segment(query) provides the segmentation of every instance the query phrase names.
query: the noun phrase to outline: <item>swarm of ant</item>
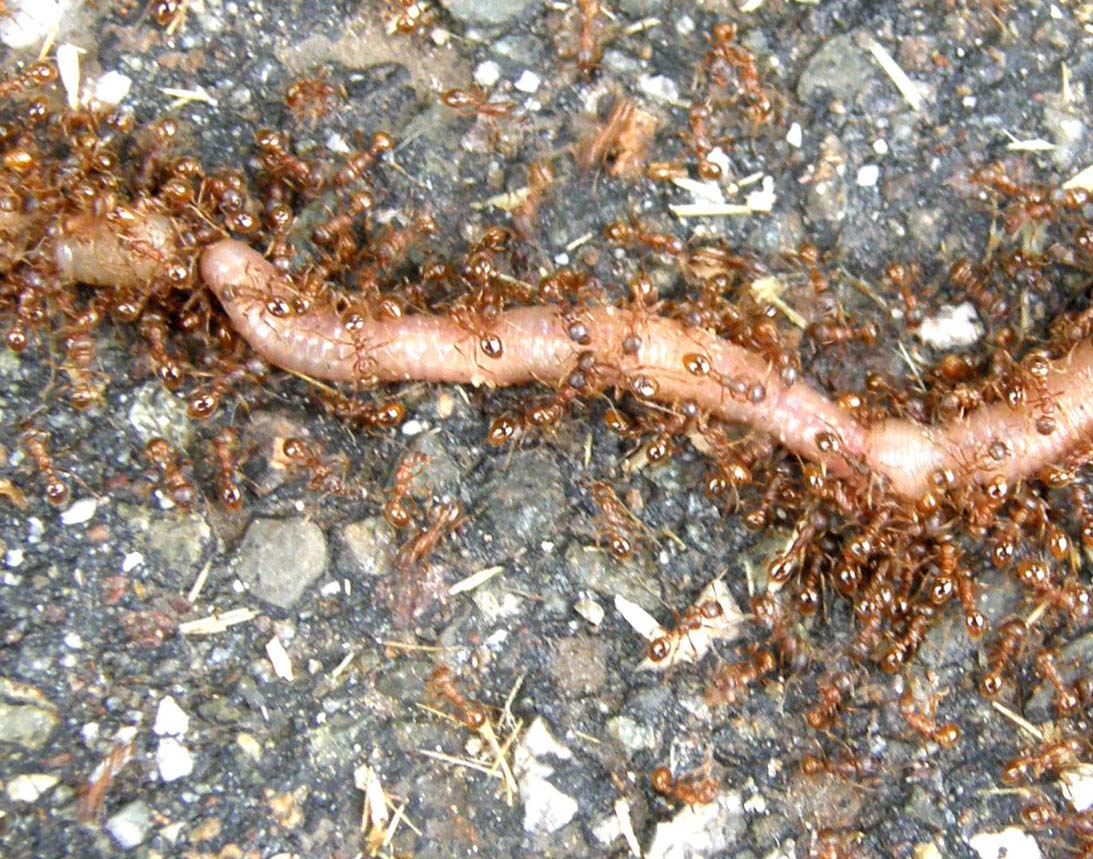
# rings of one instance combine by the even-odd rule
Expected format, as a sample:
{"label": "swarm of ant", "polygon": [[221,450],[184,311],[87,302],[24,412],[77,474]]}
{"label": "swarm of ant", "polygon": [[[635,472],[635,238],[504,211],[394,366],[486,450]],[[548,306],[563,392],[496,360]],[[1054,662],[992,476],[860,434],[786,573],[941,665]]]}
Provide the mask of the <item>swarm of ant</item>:
{"label": "swarm of ant", "polygon": [[[190,418],[205,423],[215,501],[233,511],[245,506],[247,491],[239,477],[240,439],[224,408],[267,382],[274,364],[314,379],[317,396],[337,419],[380,432],[400,425],[406,410],[378,385],[400,379],[512,385],[537,379],[544,388],[492,422],[487,442],[503,448],[551,431],[575,410],[598,416],[654,468],[690,446],[710,460],[704,494],[752,530],[789,532],[783,549],[771,558],[749,608],[764,635],[711,673],[706,697],[711,706],[730,706],[768,678],[805,672],[811,660],[805,627],[821,614],[853,617],[845,651],[826,668],[804,721],[818,733],[832,730],[868,672],[907,673],[931,630],[956,611],[969,638],[983,640],[979,692],[990,700],[1018,700],[1030,675],[1050,688],[1059,723],[1001,773],[1002,784],[1030,788],[1025,824],[1067,838],[1078,856],[1093,851],[1091,812],[1067,810],[1038,788],[1080,766],[1091,752],[1084,728],[1093,701],[1093,672],[1065,661],[1054,644],[1089,626],[1092,596],[1082,559],[1093,547],[1089,386],[1093,364],[1093,307],[1059,313],[1037,341],[1029,332],[1014,296],[1024,289],[1048,294],[1060,277],[1087,288],[1093,276],[1093,202],[1087,187],[1053,188],[1021,178],[1010,164],[991,163],[970,177],[1000,208],[1002,231],[982,260],[957,259],[947,273],[948,289],[973,305],[989,330],[978,353],[949,354],[924,372],[925,387],[870,371],[863,390],[816,393],[806,382],[809,357],[872,347],[882,335],[875,320],[854,321],[836,298],[820,249],[808,243],[772,262],[718,243],[694,245],[635,220],[605,225],[603,241],[675,269],[685,289],[665,298],[642,272],[620,288],[577,266],[535,275],[518,239],[535,231],[535,202],[550,190],[551,170],[540,164],[510,228],[490,227],[459,259],[411,261],[438,227],[430,215],[417,212],[399,226],[375,224],[376,182],[397,141],[381,131],[333,167],[295,151],[287,134],[267,128],[254,135],[259,172],[207,168],[185,151],[179,121],[167,117],[138,130],[131,116],[92,102],[67,99],[52,59],[26,63],[1,83],[0,312],[7,348],[16,354],[55,350],[68,383],[68,405],[81,412],[101,405],[107,381],[96,371],[96,331],[109,320],[126,326],[164,388],[187,401]],[[719,178],[715,147],[773,121],[779,107],[753,56],[726,22],[710,32],[684,137],[694,163],[647,162],[648,179]],[[391,526],[414,531],[399,551],[389,602],[405,623],[429,601],[430,554],[465,520],[458,501],[419,505],[409,487],[427,459],[413,452],[396,465],[381,510]],[[624,100],[579,156],[590,168],[632,180],[650,134],[635,129],[640,113]],[[587,487],[601,517],[600,543],[620,562],[642,547],[641,523],[606,482]],[[344,470],[313,440],[289,436],[275,453],[317,493],[347,493]],[[204,492],[182,454],[157,437],[143,451],[163,494],[183,510],[198,503]],[[27,421],[20,442],[48,503],[63,507],[72,495],[41,420]],[[725,617],[721,601],[702,598],[648,647],[649,663],[671,663],[680,647]],[[937,696],[915,697],[909,672],[898,710],[912,732],[944,749],[959,743],[960,729],[936,718]],[[605,28],[598,3],[581,2],[566,49],[583,75],[595,72]],[[913,263],[892,262],[882,271],[883,290],[900,304],[906,331],[923,324],[919,274]],[[1022,594],[1008,616],[990,617],[981,610],[979,546]],[[443,92],[440,103],[481,123],[503,122],[515,106],[470,88]],[[337,102],[338,85],[321,74],[290,88],[287,107],[313,122]],[[652,790],[681,804],[710,803],[718,787],[710,777],[678,778],[662,766],[651,773]],[[801,332],[788,325],[752,285],[770,279],[792,285],[812,308]],[[809,755],[800,761],[803,775],[863,779],[876,772],[870,758]],[[468,729],[480,730],[485,711],[459,694],[447,669],[438,669],[431,686]],[[404,4],[394,27],[409,32],[416,4]],[[922,453],[909,426],[942,452]]]}

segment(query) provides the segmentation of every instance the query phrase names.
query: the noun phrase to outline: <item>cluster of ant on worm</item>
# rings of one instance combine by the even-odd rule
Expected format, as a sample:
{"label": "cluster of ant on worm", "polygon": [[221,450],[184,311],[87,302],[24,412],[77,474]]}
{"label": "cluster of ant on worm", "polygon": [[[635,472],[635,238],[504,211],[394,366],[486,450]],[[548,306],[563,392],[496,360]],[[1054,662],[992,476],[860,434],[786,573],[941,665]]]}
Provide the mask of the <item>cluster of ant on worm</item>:
{"label": "cluster of ant on worm", "polygon": [[[137,129],[131,116],[62,106],[54,64],[42,59],[0,82],[4,113],[0,129],[0,310],[7,348],[20,354],[36,343],[57,345],[73,409],[85,411],[102,403],[107,380],[97,371],[95,332],[108,319],[131,325],[147,369],[167,390],[186,395],[190,418],[209,426],[207,463],[190,463],[163,438],[148,440],[144,452],[161,492],[181,509],[201,503],[200,476],[210,476],[219,504],[238,511],[248,496],[241,469],[253,452],[224,417],[224,402],[257,392],[271,377],[196,278],[200,250],[228,234],[260,243],[278,272],[298,272],[293,300],[269,299],[268,313],[289,319],[319,305],[332,305],[350,333],[369,320],[396,319],[425,309],[448,316],[474,337],[483,362],[502,357],[507,346],[495,323],[506,307],[540,304],[555,306],[577,348],[595,339],[583,309],[619,301],[641,316],[665,315],[761,355],[786,387],[799,383],[803,355],[867,349],[882,335],[875,321],[856,322],[842,309],[819,249],[808,242],[772,264],[717,243],[696,248],[638,221],[609,223],[602,238],[659,264],[674,265],[691,290],[680,299],[661,298],[648,275],[635,274],[620,296],[584,268],[560,268],[531,283],[517,263],[515,231],[491,226],[458,261],[425,260],[411,279],[410,250],[422,248],[438,226],[426,212],[410,214],[401,226],[372,223],[378,194],[371,177],[395,147],[393,136],[380,131],[331,169],[295,151],[285,132],[261,129],[253,139],[261,169],[255,183],[239,170],[208,171],[185,151],[183,128],[171,117]],[[1043,643],[1090,621],[1090,591],[1080,574],[1082,552],[1093,550],[1093,509],[1088,470],[1093,450],[1082,447],[1029,480],[965,485],[955,474],[933,474],[933,488],[911,508],[855,473],[842,478],[780,453],[769,437],[737,431],[685,400],[671,409],[647,407],[658,380],[624,374],[592,349],[581,350],[552,393],[526,395],[520,407],[493,420],[486,441],[502,447],[554,429],[579,404],[613,401],[601,414],[607,429],[636,446],[652,468],[693,447],[710,458],[705,494],[757,532],[790,523],[792,536],[766,569],[766,588],[751,599],[751,616],[766,638],[712,673],[706,695],[712,706],[734,703],[769,676],[803,670],[811,661],[806,624],[841,599],[856,624],[843,656],[820,679],[804,721],[815,731],[829,732],[855,700],[857,682],[870,663],[891,675],[906,670],[950,606],[958,606],[967,636],[989,637],[979,687],[985,698],[1020,695],[1024,664],[1051,690],[1059,720],[1074,719],[1093,708],[1093,680]],[[1058,267],[1093,272],[1089,193],[1057,190],[1019,179],[1002,163],[975,170],[970,180],[996,200],[1007,237],[988,259],[952,261],[946,281],[954,297],[970,300],[990,329],[988,348],[980,355],[948,355],[929,371],[925,392],[869,372],[864,390],[835,393],[838,405],[866,427],[896,415],[925,423],[948,421],[999,401],[1028,412],[1043,436],[1056,432],[1061,419],[1046,367],[1093,332],[1093,309],[1058,317],[1037,349],[1024,349],[1013,286],[1046,293]],[[717,178],[719,167],[708,157],[725,133],[714,123],[730,111],[752,130],[773,119],[776,99],[730,24],[717,25],[699,67],[685,140],[703,178]],[[405,591],[394,595],[396,610],[411,613],[430,554],[464,519],[458,501],[419,505],[410,487],[428,459],[410,452],[395,467],[381,512],[392,528],[416,530],[396,555]],[[121,237],[116,253],[149,263],[152,275],[140,284],[75,290],[47,237],[63,234],[74,242],[94,219],[108,221]],[[287,437],[272,454],[318,493],[350,493],[343,465],[312,439]],[[1014,757],[1000,777],[1004,784],[1038,783],[1073,766],[1090,751],[1086,739],[1071,733]],[[1024,594],[1025,615],[990,619],[980,612],[971,541],[985,541],[992,566],[1011,575]],[[615,559],[626,560],[643,539],[641,524],[605,481],[586,487],[599,512],[600,540]],[[401,403],[316,387],[317,396],[337,419],[380,430],[399,426],[406,413]],[[773,272],[805,296],[814,310],[799,347],[771,308],[742,287]],[[62,507],[72,495],[42,423],[30,421],[20,443],[50,503]],[[898,711],[913,732],[945,749],[958,742],[959,728],[935,718],[936,698],[916,699],[907,686]],[[760,405],[768,394],[762,382],[718,374],[702,351],[686,353],[680,372],[719,384],[727,398]],[[893,261],[884,270],[882,285],[902,304],[904,326],[912,331],[924,318],[917,266]],[[571,51],[583,73],[598,64],[604,27],[597,2],[581,2]],[[660,766],[649,781],[656,793],[688,805],[712,801],[718,791],[711,777],[678,777]],[[285,97],[289,110],[313,122],[340,97],[323,75],[295,83]],[[1084,845],[1093,841],[1088,813],[1064,813],[1046,799],[1026,809],[1026,824],[1070,833]],[[478,122],[502,122],[514,107],[476,90],[452,90],[440,102]],[[441,669],[430,687],[468,729],[480,728],[485,710],[460,692],[451,673]],[[878,766],[872,759],[807,755],[800,762],[804,776],[869,777]],[[707,602],[685,610],[671,636],[651,642],[649,660],[672,659],[671,645],[718,616],[719,603]],[[513,218],[520,234],[535,229],[535,207],[553,178],[539,165],[530,202]],[[656,182],[686,172],[686,165],[655,162],[647,173]],[[337,199],[321,219],[301,220],[299,210]],[[624,355],[641,349],[639,325],[620,347]],[[370,388],[368,360],[362,355],[358,387]],[[154,223],[178,239],[167,246],[155,239]],[[625,127],[635,112],[623,110],[613,121]]]}

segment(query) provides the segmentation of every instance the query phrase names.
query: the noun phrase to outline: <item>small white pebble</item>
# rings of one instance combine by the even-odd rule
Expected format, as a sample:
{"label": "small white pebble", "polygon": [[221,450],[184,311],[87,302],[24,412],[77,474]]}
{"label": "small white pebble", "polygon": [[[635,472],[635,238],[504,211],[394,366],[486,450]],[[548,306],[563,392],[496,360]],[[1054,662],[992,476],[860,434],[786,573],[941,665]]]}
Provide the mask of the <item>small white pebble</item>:
{"label": "small white pebble", "polygon": [[79,634],[74,632],[69,632],[63,638],[64,643],[69,649],[78,650],[83,647],[83,643]]}
{"label": "small white pebble", "polygon": [[491,60],[482,63],[474,70],[474,80],[480,86],[487,88],[494,86],[500,78],[501,74],[501,70],[498,64]]}
{"label": "small white pebble", "polygon": [[260,743],[249,733],[242,732],[236,736],[236,742],[243,751],[249,757],[256,762],[260,760],[262,755],[262,748]]}
{"label": "small white pebble", "polygon": [[795,148],[799,148],[803,142],[803,131],[801,125],[795,121],[791,125],[789,130],[786,135],[786,141]]}
{"label": "small white pebble", "polygon": [[25,554],[24,550],[20,548],[10,549],[5,553],[5,565],[10,568],[15,568],[21,565],[25,559]]}
{"label": "small white pebble", "polygon": [[348,154],[353,150],[343,134],[337,132],[331,132],[325,141],[326,148],[333,152],[341,154]]}
{"label": "small white pebble", "polygon": [[536,93],[541,84],[541,77],[532,71],[525,69],[513,85],[516,90],[529,94]]}
{"label": "small white pebble", "polygon": [[977,97],[969,95],[964,97],[962,101],[962,105],[966,108],[970,109],[974,109],[977,104]]}
{"label": "small white pebble", "polygon": [[602,622],[605,615],[605,611],[601,604],[588,596],[574,603],[574,610],[592,625],[598,627]]}
{"label": "small white pebble", "polygon": [[436,46],[441,47],[445,46],[451,39],[451,32],[441,27],[435,27],[430,32],[430,38]]}
{"label": "small white pebble", "polygon": [[403,435],[411,437],[421,434],[428,428],[426,424],[416,419],[412,419],[402,423],[400,430]]}
{"label": "small white pebble", "polygon": [[676,31],[679,35],[686,36],[692,34],[695,30],[695,21],[689,16],[685,14],[677,18],[675,26]]}
{"label": "small white pebble", "polygon": [[320,592],[321,596],[330,597],[335,596],[341,593],[341,583],[337,581],[331,581],[326,583],[321,587]]}
{"label": "small white pebble", "polygon": [[675,81],[665,75],[642,75],[639,80],[639,87],[643,93],[657,100],[668,102],[673,102],[679,99],[679,88]]}
{"label": "small white pebble", "polygon": [[947,305],[942,307],[937,314],[924,320],[915,333],[923,343],[941,351],[968,347],[976,343],[984,334],[984,328],[973,305],[968,301],[956,306]]}
{"label": "small white pebble", "polygon": [[89,497],[80,499],[76,501],[67,509],[61,513],[59,517],[62,524],[69,525],[82,524],[88,522],[94,515],[97,509],[97,500]]}
{"label": "small white pebble", "polygon": [[37,773],[33,774],[23,774],[13,777],[6,786],[8,796],[14,802],[32,803],[36,801],[47,791],[57,784],[59,777],[50,774]]}
{"label": "small white pebble", "polygon": [[573,756],[572,751],[554,737],[545,719],[541,716],[534,719],[525,734],[522,743],[523,748],[533,757],[540,758],[551,756],[561,760],[570,760]]}
{"label": "small white pebble", "polygon": [[156,761],[160,776],[164,782],[171,782],[187,776],[193,772],[194,764],[193,757],[189,750],[176,739],[171,737],[165,737],[158,743],[156,754]]}
{"label": "small white pebble", "polygon": [[880,174],[880,169],[878,165],[874,164],[865,164],[860,167],[857,173],[856,180],[856,184],[861,187],[873,187],[877,184]]}
{"label": "small white pebble", "polygon": [[774,178],[768,175],[763,177],[760,190],[756,190],[747,194],[745,202],[754,212],[771,212],[777,199],[774,189]]}
{"label": "small white pebble", "polygon": [[81,738],[86,745],[90,746],[97,740],[100,734],[100,725],[96,722],[88,722],[81,727],[80,732]]}
{"label": "small white pebble", "polygon": [[970,838],[968,842],[972,849],[983,859],[1042,859],[1042,854],[1034,837],[1028,833],[1016,827],[1008,827],[1000,832],[981,832]]}
{"label": "small white pebble", "polygon": [[144,557],[142,553],[138,552],[129,552],[124,556],[121,567],[122,571],[126,573],[130,572],[137,567],[144,563]]}
{"label": "small white pebble", "polygon": [[190,716],[180,707],[172,696],[168,695],[162,698],[158,705],[152,731],[159,736],[183,736],[188,731]]}
{"label": "small white pebble", "polygon": [[887,154],[889,151],[889,147],[887,141],[883,138],[879,138],[874,142],[872,147],[875,153],[882,156]]}
{"label": "small white pebble", "polygon": [[119,105],[129,93],[132,85],[132,80],[126,75],[116,71],[109,71],[98,77],[94,82],[91,88],[91,99],[105,105]]}

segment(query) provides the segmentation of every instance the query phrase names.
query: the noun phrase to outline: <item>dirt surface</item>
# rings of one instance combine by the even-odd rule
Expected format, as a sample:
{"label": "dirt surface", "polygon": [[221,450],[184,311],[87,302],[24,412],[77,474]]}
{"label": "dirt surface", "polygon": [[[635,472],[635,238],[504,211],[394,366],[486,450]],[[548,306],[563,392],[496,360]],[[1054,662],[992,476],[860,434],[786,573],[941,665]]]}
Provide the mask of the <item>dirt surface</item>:
{"label": "dirt surface", "polygon": [[[850,611],[837,601],[800,626],[813,665],[800,673],[776,673],[735,706],[710,708],[703,697],[713,664],[740,658],[741,644],[719,643],[702,664],[640,672],[646,643],[615,608],[620,594],[668,625],[718,576],[745,611],[766,561],[788,538],[787,522],[757,534],[705,497],[703,457],[687,448],[658,468],[633,468],[634,445],[603,427],[603,409],[586,407],[552,431],[504,448],[484,444],[491,420],[534,393],[415,385],[396,392],[408,415],[400,430],[360,432],[319,412],[305,382],[280,374],[225,408],[241,434],[246,505],[237,513],[217,504],[209,428],[154,379],[146,356],[133,361],[131,331],[99,329],[97,368],[110,381],[102,404],[82,413],[64,406],[49,344],[0,356],[0,473],[26,493],[26,509],[0,501],[0,854],[11,856],[355,857],[372,849],[393,856],[628,856],[627,826],[646,857],[995,856],[981,836],[1018,826],[1027,796],[1003,789],[998,772],[1027,743],[1019,728],[975,692],[985,648],[964,636],[958,611],[930,633],[913,668],[896,676],[864,671],[842,716],[820,732],[805,724],[825,664],[846,648]],[[775,255],[810,239],[824,251],[845,308],[881,320],[879,345],[805,356],[805,379],[823,389],[859,389],[868,369],[907,374],[901,348],[929,363],[938,355],[880,312],[874,298],[889,261],[917,261],[928,316],[949,299],[944,273],[957,257],[981,255],[999,211],[968,176],[998,158],[1028,178],[1057,186],[1093,161],[1088,90],[1093,83],[1092,10],[1082,3],[818,2],[663,4],[634,0],[606,3],[597,31],[603,54],[587,74],[577,68],[582,16],[567,3],[487,2],[431,6],[415,34],[388,33],[399,3],[190,1],[184,23],[169,36],[142,2],[103,2],[66,11],[57,40],[82,46],[85,78],[116,70],[133,81],[124,103],[141,122],[177,115],[185,141],[209,165],[254,167],[253,133],[264,126],[287,129],[298,150],[332,158],[385,129],[400,141],[392,160],[377,171],[378,222],[433,214],[440,230],[411,255],[449,255],[511,216],[496,203],[528,184],[529,164],[549,161],[557,178],[542,198],[525,252],[529,271],[579,260],[619,284],[644,267],[667,297],[676,275],[654,256],[626,255],[601,240],[603,225],[619,220]],[[691,90],[714,23],[731,19],[774,95],[775,121],[737,130],[725,153],[728,176],[757,179],[727,199],[738,202],[768,181],[776,196],[770,214],[675,220],[668,205],[695,202],[687,189],[580,169],[572,153],[625,96],[656,120],[651,158],[695,164],[686,139]],[[408,450],[432,457],[410,489],[416,503],[457,498],[468,519],[437,548],[426,584],[436,595],[417,617],[390,607],[400,537],[380,514],[398,462]],[[460,708],[428,688],[437,665],[450,665],[461,693],[485,706],[517,782],[508,803],[489,739],[422,705],[459,717]],[[645,538],[625,562],[602,550],[591,485],[605,479],[643,522]],[[190,511],[173,510],[140,451],[159,434],[184,451],[204,499]],[[318,493],[269,458],[271,439],[291,435],[319,444],[348,491]],[[19,448],[20,425],[30,417],[45,425],[74,502],[60,513],[41,498],[41,477]],[[958,724],[963,740],[946,750],[909,729],[897,702],[906,684],[939,697],[937,721]],[[648,776],[658,765],[718,781],[716,801],[691,807],[654,794]],[[514,109],[497,118],[444,108],[438,93],[479,80]],[[1025,296],[1032,327],[1081,300],[1087,278]],[[335,90],[329,109],[290,111],[285,90],[318,68]],[[998,620],[1017,600],[1014,584],[984,562],[977,572],[985,613]],[[874,770],[854,777],[800,772],[804,754],[876,758]],[[387,797],[391,843],[361,831],[370,771]],[[1008,702],[1034,724],[1051,721],[1050,694],[1030,675]],[[1010,857],[1032,836],[1045,856],[1069,855],[1063,834],[1006,832]],[[914,81],[921,101],[912,106],[869,48],[880,45]],[[90,821],[79,809],[103,764],[117,769]],[[1088,667],[1093,639],[1079,627],[1059,642]],[[175,107],[163,87],[200,91],[208,97]],[[449,595],[451,585],[495,567],[479,585]],[[38,51],[5,48],[7,69]],[[754,623],[743,622],[743,643],[760,638]],[[192,624],[225,613],[232,625]]]}

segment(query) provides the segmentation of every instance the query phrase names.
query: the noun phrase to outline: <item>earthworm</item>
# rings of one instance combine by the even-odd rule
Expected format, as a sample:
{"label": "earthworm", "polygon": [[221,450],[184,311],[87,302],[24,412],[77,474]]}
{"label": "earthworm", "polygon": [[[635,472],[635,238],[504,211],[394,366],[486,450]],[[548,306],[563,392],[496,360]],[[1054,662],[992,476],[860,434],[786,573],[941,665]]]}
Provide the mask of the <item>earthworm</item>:
{"label": "earthworm", "polygon": [[[984,406],[947,424],[930,426],[895,417],[866,426],[802,381],[788,386],[760,355],[676,320],[616,306],[586,307],[579,315],[594,339],[583,347],[567,336],[567,323],[558,309],[546,305],[503,310],[490,330],[502,340],[501,355],[484,355],[478,334],[448,316],[420,313],[385,320],[359,319],[351,329],[329,304],[292,310],[299,293],[256,251],[240,241],[224,239],[202,251],[199,271],[240,335],[268,362],[305,376],[333,381],[438,382],[499,386],[536,382],[555,387],[564,384],[582,352],[590,351],[598,362],[615,367],[616,381],[642,397],[673,406],[687,400],[712,415],[772,435],[787,449],[835,474],[866,476],[904,500],[917,500],[929,493],[941,474],[951,487],[985,484],[1000,477],[1011,484],[1065,458],[1086,443],[1093,430],[1093,344],[1085,340],[1066,355],[1047,362],[1046,389],[1052,391],[1056,426],[1048,435],[1038,431],[1032,405],[1014,407],[1002,402]],[[99,230],[87,225],[80,240],[59,240],[57,254],[62,272],[93,284],[140,283],[148,272],[125,271],[125,250],[115,238],[103,239],[109,266],[97,260]],[[687,370],[687,356],[704,355],[710,369],[700,375]],[[752,396],[733,396],[724,382],[742,379]],[[638,349],[623,349],[623,340],[640,339]],[[168,238],[150,226],[155,242],[167,243]]]}

